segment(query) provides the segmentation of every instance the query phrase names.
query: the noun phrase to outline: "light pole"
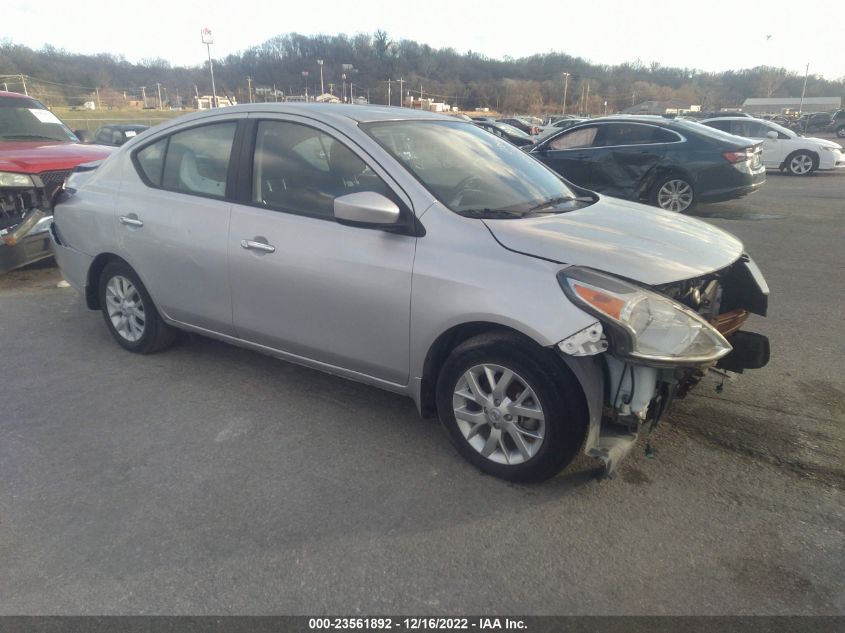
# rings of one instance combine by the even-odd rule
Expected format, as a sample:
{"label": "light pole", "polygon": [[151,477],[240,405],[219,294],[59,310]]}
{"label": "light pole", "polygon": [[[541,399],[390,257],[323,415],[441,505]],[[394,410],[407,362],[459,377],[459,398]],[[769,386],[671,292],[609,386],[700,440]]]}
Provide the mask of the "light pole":
{"label": "light pole", "polygon": [[309,71],[305,70],[301,73],[304,79],[305,85],[305,100],[307,103],[308,99],[308,81]]}
{"label": "light pole", "polygon": [[563,100],[562,114],[565,115],[566,111],[566,99],[567,97],[568,79],[571,73],[565,72],[563,74],[564,79],[564,83]]}
{"label": "light pole", "polygon": [[318,64],[320,69],[321,95],[324,94],[323,70],[323,68],[324,60],[318,58],[317,63]]}
{"label": "light pole", "polygon": [[207,45],[208,57],[212,88],[212,108],[217,107],[217,102],[216,91],[213,72],[212,58],[210,52],[210,46],[213,42],[212,31],[206,27],[201,30],[201,41]]}
{"label": "light pole", "polygon": [[344,72],[341,76],[343,83],[342,99],[345,104],[346,102],[346,77],[347,77],[345,73]]}

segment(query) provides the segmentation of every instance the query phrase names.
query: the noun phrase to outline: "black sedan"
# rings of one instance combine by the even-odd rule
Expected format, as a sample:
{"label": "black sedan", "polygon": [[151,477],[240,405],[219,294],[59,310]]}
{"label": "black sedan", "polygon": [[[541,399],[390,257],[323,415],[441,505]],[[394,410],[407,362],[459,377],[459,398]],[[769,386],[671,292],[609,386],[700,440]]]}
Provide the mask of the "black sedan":
{"label": "black sedan", "polygon": [[534,137],[511,125],[495,121],[481,121],[475,120],[474,124],[496,135],[509,141],[515,145],[521,147],[534,145],[536,141]]}
{"label": "black sedan", "polygon": [[93,142],[97,144],[111,146],[120,146],[126,142],[131,138],[139,134],[149,128],[149,125],[135,124],[113,124],[100,127],[95,133]]}
{"label": "black sedan", "polygon": [[761,158],[762,144],[710,128],[695,122],[642,116],[630,117],[613,116],[584,122],[545,139],[530,150],[531,154],[575,184],[610,196],[649,203],[670,211],[683,212],[690,210],[699,202],[717,202],[744,196],[758,189],[765,182],[766,174]]}

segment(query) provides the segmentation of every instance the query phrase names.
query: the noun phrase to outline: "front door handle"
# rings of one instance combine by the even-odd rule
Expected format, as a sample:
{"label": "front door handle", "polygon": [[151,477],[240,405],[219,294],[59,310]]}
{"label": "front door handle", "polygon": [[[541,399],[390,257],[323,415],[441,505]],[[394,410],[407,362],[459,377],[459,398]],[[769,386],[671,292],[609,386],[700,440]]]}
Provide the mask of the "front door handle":
{"label": "front door handle", "polygon": [[129,216],[119,216],[119,222],[124,225],[135,227],[143,227],[144,223],[133,214]]}
{"label": "front door handle", "polygon": [[249,250],[255,250],[266,253],[271,253],[275,252],[275,247],[269,244],[262,242],[251,240],[244,239],[240,243],[242,248]]}

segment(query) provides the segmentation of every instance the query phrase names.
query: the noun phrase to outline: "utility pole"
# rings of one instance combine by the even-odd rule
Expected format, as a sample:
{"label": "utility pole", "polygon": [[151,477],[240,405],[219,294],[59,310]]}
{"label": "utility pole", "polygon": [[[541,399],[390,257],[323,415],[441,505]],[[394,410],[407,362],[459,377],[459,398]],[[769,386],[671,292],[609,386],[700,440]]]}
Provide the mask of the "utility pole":
{"label": "utility pole", "polygon": [[101,105],[98,87],[95,87],[95,91],[97,100],[97,106],[98,110],[101,109]]}
{"label": "utility pole", "polygon": [[590,82],[588,79],[587,84],[586,95],[585,106],[585,110],[586,108],[588,115],[590,109],[589,102]]}
{"label": "utility pole", "polygon": [[345,73],[342,73],[341,77],[343,82],[342,87],[342,102],[346,104],[346,79],[347,77]]}
{"label": "utility pole", "polygon": [[156,84],[157,89],[158,107],[159,110],[162,110],[161,89],[161,85],[158,81]]}
{"label": "utility pole", "polygon": [[399,81],[400,87],[400,102],[399,106],[404,108],[403,103],[403,98],[404,94],[403,89],[403,84],[404,80],[400,77]]}
{"label": "utility pole", "polygon": [[322,59],[318,59],[317,62],[320,68],[320,79],[321,91],[321,95],[325,93],[324,89],[323,68],[324,60]]}
{"label": "utility pole", "polygon": [[305,70],[304,69],[301,73],[304,79],[305,85],[305,101],[308,102],[308,81],[309,71]]}
{"label": "utility pole", "polygon": [[[804,101],[809,69],[809,62],[806,67],[805,74],[799,108],[799,116],[803,111],[803,105]],[[806,124],[805,126],[805,133],[806,131]]]}
{"label": "utility pole", "polygon": [[248,95],[250,103],[253,103],[252,81],[252,77],[251,76],[247,76],[248,86]]}
{"label": "utility pole", "polygon": [[571,73],[567,72],[563,72],[564,80],[563,101],[562,114],[565,115],[566,113],[566,101],[567,97],[568,79]]}
{"label": "utility pole", "polygon": [[142,93],[143,107],[146,108],[146,103],[147,105],[146,99],[145,86],[143,86],[141,87]]}
{"label": "utility pole", "polygon": [[584,107],[584,103],[585,85],[582,84],[581,96],[580,99],[579,104],[579,108],[580,114],[584,114],[585,109]]}
{"label": "utility pole", "polygon": [[212,31],[207,27],[202,29],[201,34],[202,38],[202,42],[206,44],[207,48],[212,88],[212,108],[217,108],[217,102],[216,89],[214,79],[212,58],[210,52],[210,46],[213,42]]}
{"label": "utility pole", "polygon": [[387,105],[390,106],[391,104],[391,79],[389,78],[386,83],[387,83],[388,87],[388,98]]}

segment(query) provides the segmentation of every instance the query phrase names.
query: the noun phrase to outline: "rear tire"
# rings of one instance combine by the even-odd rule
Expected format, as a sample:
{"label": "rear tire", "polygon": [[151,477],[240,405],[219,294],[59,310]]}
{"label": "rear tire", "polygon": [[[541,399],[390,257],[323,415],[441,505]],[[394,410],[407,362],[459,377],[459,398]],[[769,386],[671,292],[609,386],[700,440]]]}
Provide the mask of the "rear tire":
{"label": "rear tire", "polygon": [[101,309],[107,327],[117,342],[125,349],[134,353],[147,354],[163,350],[172,344],[176,337],[177,331],[162,320],[148,292],[132,268],[124,262],[113,262],[106,265],[99,278],[98,290]]}
{"label": "rear tire", "polygon": [[436,397],[439,417],[459,453],[468,461],[484,472],[505,480],[524,482],[541,481],[554,476],[573,460],[583,444],[588,418],[580,386],[572,374],[553,360],[542,356],[546,352],[538,347],[534,354],[518,336],[504,334],[483,334],[463,342],[447,358],[438,376]]}
{"label": "rear tire", "polygon": [[837,137],[841,138],[845,138],[845,125],[844,125],[837,127],[835,131]]}
{"label": "rear tire", "polygon": [[650,204],[671,212],[683,213],[693,210],[697,202],[694,188],[686,177],[677,175],[669,175],[659,179],[653,188],[649,199]]}

